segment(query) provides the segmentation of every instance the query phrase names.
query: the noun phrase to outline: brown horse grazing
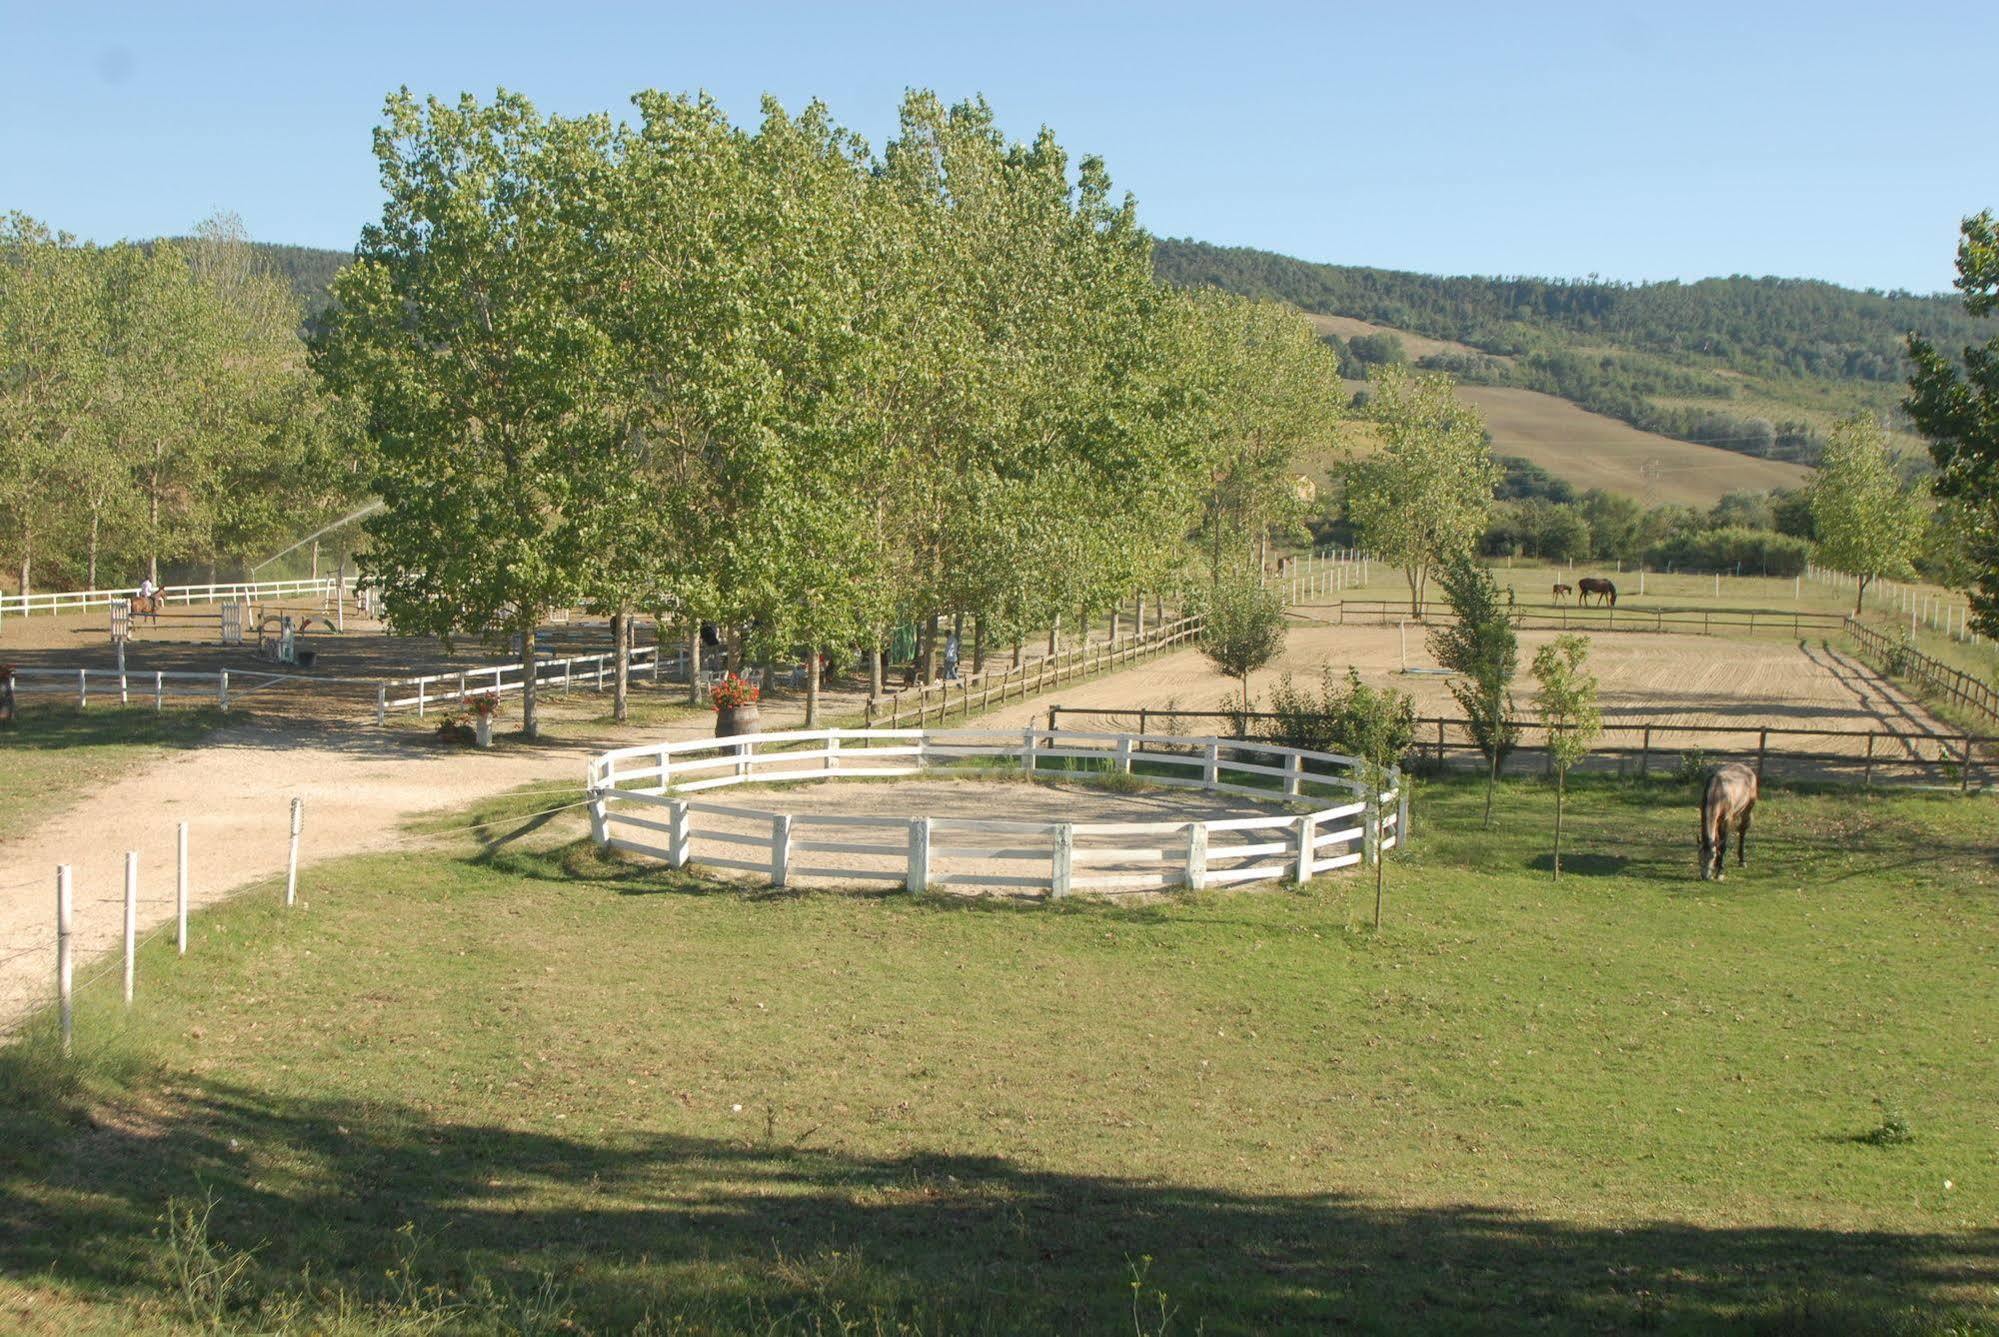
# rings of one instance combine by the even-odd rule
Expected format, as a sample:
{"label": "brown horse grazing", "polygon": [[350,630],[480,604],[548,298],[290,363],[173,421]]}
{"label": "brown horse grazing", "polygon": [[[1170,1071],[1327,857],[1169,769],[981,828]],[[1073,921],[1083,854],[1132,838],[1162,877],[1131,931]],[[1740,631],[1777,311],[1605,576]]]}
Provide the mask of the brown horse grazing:
{"label": "brown horse grazing", "polygon": [[1737,837],[1738,866],[1746,866],[1746,835],[1758,796],[1758,782],[1754,770],[1741,763],[1728,763],[1717,767],[1709,774],[1703,794],[1699,843],[1701,880],[1722,880],[1729,831],[1732,825]]}
{"label": "brown horse grazing", "polygon": [[1574,592],[1570,584],[1558,583],[1552,586],[1554,602],[1561,605]]}
{"label": "brown horse grazing", "polygon": [[1587,604],[1591,596],[1596,596],[1608,606],[1615,608],[1617,593],[1615,584],[1606,579],[1589,577],[1578,580],[1579,602]]}

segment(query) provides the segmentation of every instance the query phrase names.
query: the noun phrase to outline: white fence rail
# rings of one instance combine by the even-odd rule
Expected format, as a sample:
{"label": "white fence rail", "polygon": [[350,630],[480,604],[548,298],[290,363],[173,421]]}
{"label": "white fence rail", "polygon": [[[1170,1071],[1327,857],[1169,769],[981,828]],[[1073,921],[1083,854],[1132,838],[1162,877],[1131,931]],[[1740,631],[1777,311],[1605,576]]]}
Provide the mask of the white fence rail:
{"label": "white fence rail", "polygon": [[[521,662],[517,660],[428,675],[394,679],[377,685],[376,722],[381,725],[390,713],[414,709],[421,719],[429,710],[463,703],[468,697],[489,694],[505,695],[522,691],[525,679]],[[615,652],[536,660],[535,686],[565,691],[579,685],[600,691],[614,679],[617,657]],[[629,655],[629,674],[656,682],[666,676],[684,682],[689,658],[684,647],[673,647],[662,655],[658,645],[634,646]],[[761,684],[761,671],[750,668],[741,676]]]}
{"label": "white fence rail", "polygon": [[[333,598],[340,582],[332,576],[312,579],[163,586],[157,591],[163,603],[167,605],[275,599]],[[111,589],[0,595],[0,616],[76,612],[129,601],[138,595],[137,587]]]}
{"label": "white fence rail", "polygon": [[[1399,843],[1407,829],[1408,803],[1398,770],[1371,799],[1351,757],[1267,744],[1208,738],[1030,729],[1018,730],[810,730],[632,747],[601,754],[588,768],[594,835],[603,847],[665,860],[761,874],[780,887],[798,878],[890,882],[918,892],[941,888],[1038,892],[1055,899],[1080,891],[1114,894],[1309,878],[1376,858]],[[1150,822],[1071,823],[914,816],[807,814],[686,797],[703,791],[745,784],[915,775],[940,765],[978,759],[1018,764],[1028,776],[1077,772],[1079,761],[1105,773],[1140,774],[1150,783],[1241,796],[1282,805],[1287,811],[1266,816]],[[1345,800],[1303,812],[1296,809],[1331,797]]]}

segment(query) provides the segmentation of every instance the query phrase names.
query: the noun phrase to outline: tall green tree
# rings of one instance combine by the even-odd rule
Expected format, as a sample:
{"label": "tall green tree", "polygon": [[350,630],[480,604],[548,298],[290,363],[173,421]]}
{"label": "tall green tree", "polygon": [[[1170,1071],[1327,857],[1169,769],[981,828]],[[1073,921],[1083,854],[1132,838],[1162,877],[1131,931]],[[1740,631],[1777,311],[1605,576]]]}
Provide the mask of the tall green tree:
{"label": "tall green tree", "polygon": [[1428,576],[1436,567],[1474,551],[1488,521],[1494,488],[1504,472],[1491,457],[1478,411],[1458,399],[1449,376],[1416,372],[1391,364],[1377,368],[1366,413],[1380,434],[1384,448],[1354,464],[1348,475],[1347,509],[1363,545],[1375,555],[1402,568],[1409,582],[1412,614],[1420,616]]}
{"label": "tall green tree", "polygon": [[1430,630],[1427,643],[1440,664],[1456,675],[1447,685],[1466,718],[1475,743],[1488,763],[1484,824],[1489,829],[1497,774],[1518,739],[1510,687],[1518,668],[1518,641],[1515,615],[1488,568],[1464,555],[1444,565],[1440,580],[1455,619]]}
{"label": "tall green tree", "polygon": [[20,592],[30,591],[35,562],[64,520],[65,474],[79,457],[95,449],[90,415],[101,392],[103,374],[97,253],[21,214],[13,213],[0,220],[0,526],[11,546]]}
{"label": "tall green tree", "polygon": [[1250,676],[1273,661],[1282,650],[1285,632],[1285,618],[1282,600],[1276,591],[1263,583],[1259,569],[1240,564],[1224,572],[1200,593],[1199,613],[1203,620],[1200,648],[1217,670],[1239,682],[1239,709],[1246,712],[1251,708]]}
{"label": "tall green tree", "polygon": [[[1907,345],[1915,366],[1904,405],[1918,431],[1928,438],[1938,472],[1932,485],[1939,498],[1954,504],[1963,524],[1961,542],[1975,574],[1968,594],[1975,627],[1987,636],[1999,637],[1999,334],[1962,350],[1961,365],[1940,352],[1932,342],[1912,334]],[[1963,293],[1963,309],[1973,318],[1989,318],[1999,307],[1999,222],[1989,210],[1963,221],[1958,251],[1956,287]]]}
{"label": "tall green tree", "polygon": [[1560,879],[1566,773],[1586,756],[1602,728],[1597,679],[1587,668],[1590,639],[1578,634],[1564,634],[1537,649],[1532,668],[1538,683],[1536,703],[1548,735],[1547,745],[1557,782],[1553,853],[1553,878]]}
{"label": "tall green tree", "polygon": [[1819,565],[1853,576],[1856,587],[1855,615],[1863,609],[1866,588],[1877,578],[1904,578],[1914,573],[1911,560],[1923,537],[1923,517],[1897,479],[1885,432],[1869,414],[1840,419],[1829,435],[1822,458],[1808,485],[1807,494],[1815,537],[1812,550]]}
{"label": "tall green tree", "polygon": [[582,249],[578,216],[592,212],[610,130],[607,120],[546,118],[525,99],[502,90],[492,101],[419,102],[405,91],[390,97],[374,146],[387,199],[380,220],[364,228],[356,259],[335,281],[335,307],[313,346],[314,363],[336,389],[365,403],[379,462],[374,483],[386,506],[365,524],[372,543],[363,566],[396,627],[444,636],[517,636],[524,676],[523,730],[538,734],[535,687],[536,630],[549,611],[579,599],[584,574],[599,556],[590,545],[589,480],[622,433],[606,335],[588,316],[584,288],[599,272]]}

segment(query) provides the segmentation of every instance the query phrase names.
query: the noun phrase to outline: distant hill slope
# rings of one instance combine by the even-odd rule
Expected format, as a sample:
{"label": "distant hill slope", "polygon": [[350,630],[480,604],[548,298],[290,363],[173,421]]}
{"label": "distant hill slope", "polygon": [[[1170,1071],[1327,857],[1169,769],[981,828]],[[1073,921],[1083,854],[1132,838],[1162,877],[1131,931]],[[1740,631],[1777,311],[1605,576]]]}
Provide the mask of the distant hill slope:
{"label": "distant hill slope", "polygon": [[1973,342],[1978,332],[1954,295],[1851,290],[1816,280],[1744,277],[1643,284],[1522,278],[1439,277],[1398,271],[1314,263],[1253,249],[1223,247],[1190,240],[1162,239],[1155,246],[1155,269],[1169,281],[1278,298],[1312,312],[1360,319],[1497,353],[1520,353],[1534,346],[1534,333],[1558,333],[1567,343],[1605,343],[1673,358],[1698,357],[1749,375],[1790,375],[1900,382],[1905,374],[1903,339],[1912,330],[1951,346]]}
{"label": "distant hill slope", "polygon": [[[1438,277],[1386,270],[1312,263],[1257,250],[1164,239],[1155,248],[1155,270],[1168,281],[1287,301],[1314,315],[1322,333],[1344,350],[1354,335],[1385,327],[1401,334],[1405,350],[1420,365],[1450,372],[1462,383],[1540,392],[1647,432],[1773,461],[1815,464],[1826,425],[1843,413],[1868,410],[1896,425],[1906,368],[1903,340],[1912,329],[1951,347],[1976,341],[1976,329],[1953,296],[1855,291],[1812,280],[1737,277],[1689,283],[1630,284],[1521,278]],[[1925,468],[1919,442],[1901,442],[1912,469]]]}

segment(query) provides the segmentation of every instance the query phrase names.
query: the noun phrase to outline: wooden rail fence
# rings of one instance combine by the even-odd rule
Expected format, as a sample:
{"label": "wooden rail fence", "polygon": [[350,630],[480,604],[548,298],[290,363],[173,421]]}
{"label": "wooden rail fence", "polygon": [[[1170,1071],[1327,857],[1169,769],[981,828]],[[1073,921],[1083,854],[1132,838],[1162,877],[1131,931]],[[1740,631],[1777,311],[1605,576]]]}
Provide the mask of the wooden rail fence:
{"label": "wooden rail fence", "polygon": [[[1603,734],[1628,738],[1630,743],[1602,743],[1589,754],[1596,762],[1615,761],[1645,778],[1660,757],[1676,764],[1683,749],[1673,747],[1672,738],[1702,740],[1701,752],[1715,739],[1740,740],[1740,745],[1721,749],[1726,755],[1752,758],[1760,778],[1771,763],[1804,763],[1819,771],[1858,772],[1866,785],[1912,773],[1922,779],[1946,778],[1963,790],[1992,783],[1999,735],[1878,730],[1809,729],[1772,726],[1729,726],[1607,719]],[[1255,726],[1284,721],[1277,713],[1121,708],[1055,707],[1048,711],[1049,728],[1058,728],[1064,719],[1118,724],[1129,720],[1142,732],[1161,727],[1220,725],[1241,739]],[[1405,764],[1424,763],[1443,771],[1455,761],[1482,758],[1464,718],[1419,716],[1414,740],[1405,755]],[[1511,755],[1518,759],[1546,758],[1546,743],[1532,741],[1537,733],[1545,736],[1548,726],[1533,720],[1515,720],[1522,739]],[[1803,745],[1809,740],[1829,744],[1817,750]]]}
{"label": "wooden rail fence", "polygon": [[954,714],[965,716],[1017,699],[1025,699],[1057,686],[1146,659],[1198,639],[1201,629],[1200,618],[1182,616],[1145,631],[1104,643],[1074,647],[1020,666],[991,668],[964,677],[911,686],[868,701],[865,716],[868,728],[941,723]]}
{"label": "wooden rail fence", "polygon": [[1892,676],[1905,678],[1930,695],[1948,700],[1965,709],[1978,712],[1989,719],[1999,721],[1999,688],[1941,662],[1848,616],[1843,626],[1876,662],[1876,667]]}

